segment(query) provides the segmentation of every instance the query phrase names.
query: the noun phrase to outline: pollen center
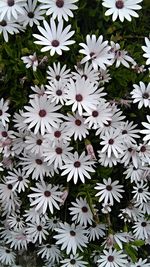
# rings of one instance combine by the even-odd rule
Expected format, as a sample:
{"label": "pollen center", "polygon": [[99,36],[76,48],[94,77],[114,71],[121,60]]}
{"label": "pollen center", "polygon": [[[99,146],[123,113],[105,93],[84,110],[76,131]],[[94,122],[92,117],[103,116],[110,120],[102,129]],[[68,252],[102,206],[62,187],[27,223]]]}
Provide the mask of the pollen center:
{"label": "pollen center", "polygon": [[15,1],[13,0],[7,0],[7,3],[9,7],[13,6],[15,3]]}
{"label": "pollen center", "polygon": [[85,206],[82,207],[82,212],[86,213],[87,211],[88,213],[88,208]]}
{"label": "pollen center", "polygon": [[53,40],[51,43],[52,46],[54,47],[58,47],[60,43],[59,42],[58,40]]}
{"label": "pollen center", "polygon": [[71,236],[75,236],[76,235],[75,231],[71,230],[70,233]]}
{"label": "pollen center", "polygon": [[112,186],[111,185],[107,185],[106,188],[109,192],[110,191],[112,190]]}
{"label": "pollen center", "polygon": [[64,5],[64,1],[62,0],[57,0],[56,2],[56,6],[60,8],[62,8]]}
{"label": "pollen center", "polygon": [[74,161],[74,166],[75,168],[79,168],[81,165],[82,164],[78,161],[76,161],[75,163]]}
{"label": "pollen center", "polygon": [[115,144],[114,143],[114,140],[113,139],[109,139],[108,143],[111,145]]}
{"label": "pollen center", "polygon": [[98,116],[98,112],[97,111],[93,111],[92,114],[93,117],[97,117]]}
{"label": "pollen center", "polygon": [[76,101],[80,102],[84,99],[83,98],[81,94],[77,94],[75,98],[76,98]]}
{"label": "pollen center", "polygon": [[47,190],[47,191],[44,192],[45,197],[50,197],[51,196],[51,192]]}
{"label": "pollen center", "polygon": [[114,257],[110,255],[109,255],[107,259],[109,262],[113,262],[114,261]]}
{"label": "pollen center", "polygon": [[81,120],[77,119],[76,118],[75,123],[78,127],[79,126],[82,124]]}
{"label": "pollen center", "polygon": [[[0,26],[4,27],[7,26],[7,22],[5,20],[1,20],[3,21],[0,21]],[[2,111],[1,110],[1,112],[2,112]],[[2,114],[1,113],[1,115],[2,115]]]}
{"label": "pollen center", "polygon": [[58,154],[62,154],[62,150],[63,151],[61,147],[57,147],[55,150],[56,153]]}
{"label": "pollen center", "polygon": [[34,13],[32,12],[28,12],[28,17],[30,18],[34,18]]}
{"label": "pollen center", "polygon": [[62,94],[62,90],[58,89],[56,92],[56,95],[61,96]]}
{"label": "pollen center", "polygon": [[121,0],[117,0],[116,2],[116,6],[118,9],[122,9],[124,6],[124,2]]}
{"label": "pollen center", "polygon": [[45,117],[46,115],[46,111],[43,109],[39,111],[39,116],[41,117]]}

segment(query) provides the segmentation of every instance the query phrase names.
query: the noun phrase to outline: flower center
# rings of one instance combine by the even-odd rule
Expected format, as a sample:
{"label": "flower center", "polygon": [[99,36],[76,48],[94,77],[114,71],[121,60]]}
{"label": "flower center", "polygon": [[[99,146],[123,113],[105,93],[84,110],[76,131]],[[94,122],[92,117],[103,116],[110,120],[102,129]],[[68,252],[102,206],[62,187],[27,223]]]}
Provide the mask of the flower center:
{"label": "flower center", "polygon": [[128,148],[128,150],[131,154],[132,151],[132,148]]}
{"label": "flower center", "polygon": [[40,139],[39,138],[36,142],[36,144],[40,146],[42,144],[42,140]]}
{"label": "flower center", "polygon": [[139,188],[138,191],[139,193],[143,193],[143,189],[141,188]]}
{"label": "flower center", "polygon": [[13,187],[12,184],[8,184],[7,187],[9,190],[12,190]]}
{"label": "flower center", "polygon": [[122,9],[124,6],[124,2],[121,0],[117,0],[116,2],[116,6],[118,9]]}
{"label": "flower center", "polygon": [[140,150],[141,152],[145,152],[146,151],[146,147],[145,146],[141,146]]}
{"label": "flower center", "polygon": [[20,222],[20,218],[19,217],[15,219],[17,220],[15,221]]}
{"label": "flower center", "polygon": [[18,176],[18,181],[22,181],[23,179],[23,177],[22,176]]}
{"label": "flower center", "polygon": [[75,236],[76,235],[75,231],[71,230],[70,233],[71,236]]}
{"label": "flower center", "polygon": [[125,134],[127,134],[127,130],[123,130],[122,132],[123,136]]}
{"label": "flower center", "polygon": [[79,126],[82,124],[81,120],[77,119],[76,118],[75,123],[78,127]]}
{"label": "flower center", "polygon": [[[4,27],[7,26],[7,22],[5,20],[1,20],[3,21],[0,21],[0,26]],[[1,112],[2,112],[2,111],[1,110]],[[2,114],[1,113],[1,115],[2,115]]]}
{"label": "flower center", "polygon": [[142,96],[143,96],[144,99],[148,99],[149,98],[149,94],[145,92]]}
{"label": "flower center", "polygon": [[58,40],[53,40],[51,43],[52,46],[54,47],[58,47],[60,43],[59,42]]}
{"label": "flower center", "polygon": [[74,265],[76,262],[76,260],[75,259],[71,259],[70,262],[70,264]]}
{"label": "flower center", "polygon": [[50,197],[51,196],[51,192],[47,190],[44,192],[45,197]]}
{"label": "flower center", "polygon": [[13,0],[7,0],[7,3],[9,7],[13,6],[15,3],[15,1]]}
{"label": "flower center", "polygon": [[82,207],[82,212],[86,213],[87,211],[88,213],[88,208],[85,206]]}
{"label": "flower center", "polygon": [[94,52],[91,52],[90,55],[91,59],[97,58],[96,57],[96,56]]}
{"label": "flower center", "polygon": [[64,1],[62,0],[58,0],[56,1],[56,5],[58,8],[62,8],[64,5]]}
{"label": "flower center", "polygon": [[1,137],[7,137],[8,135],[6,131],[2,131],[1,135],[3,136]]}
{"label": "flower center", "polygon": [[8,254],[11,252],[9,251],[11,250],[7,249],[4,251]]}
{"label": "flower center", "polygon": [[93,117],[98,117],[98,112],[97,111],[93,111],[92,114]]}
{"label": "flower center", "polygon": [[55,77],[57,81],[59,81],[61,77],[59,76],[61,75],[56,75],[56,77]]}
{"label": "flower center", "polygon": [[61,136],[61,132],[59,131],[55,131],[54,134],[55,137],[58,138]]}
{"label": "flower center", "polygon": [[146,222],[142,222],[141,225],[142,227],[146,227],[147,225],[147,223]]}
{"label": "flower center", "polygon": [[107,185],[106,188],[109,192],[110,191],[112,190],[112,186],[111,185]]}
{"label": "flower center", "polygon": [[79,168],[81,165],[82,164],[78,161],[76,161],[75,163],[74,161],[74,166],[75,168]]}
{"label": "flower center", "polygon": [[84,99],[83,98],[81,94],[77,94],[75,98],[76,100],[76,101],[80,102]]}
{"label": "flower center", "polygon": [[39,116],[41,117],[45,117],[46,115],[46,111],[43,109],[39,111]]}
{"label": "flower center", "polygon": [[107,259],[109,262],[113,262],[114,261],[114,257],[110,255],[109,255]]}
{"label": "flower center", "polygon": [[83,78],[85,78],[86,81],[87,79],[88,78],[86,74],[84,74],[80,77]]}
{"label": "flower center", "polygon": [[28,12],[28,17],[30,18],[34,18],[34,13],[32,12]]}
{"label": "flower center", "polygon": [[43,161],[40,159],[36,159],[35,161],[38,165],[42,165]]}
{"label": "flower center", "polygon": [[62,94],[62,90],[58,89],[56,92],[56,95],[61,96]]}
{"label": "flower center", "polygon": [[114,143],[114,140],[113,139],[109,139],[108,143],[111,145],[115,144]]}
{"label": "flower center", "polygon": [[61,147],[57,147],[55,150],[56,153],[58,154],[62,154],[62,150],[63,151]]}
{"label": "flower center", "polygon": [[38,225],[37,228],[38,231],[42,231],[42,226],[40,225]]}

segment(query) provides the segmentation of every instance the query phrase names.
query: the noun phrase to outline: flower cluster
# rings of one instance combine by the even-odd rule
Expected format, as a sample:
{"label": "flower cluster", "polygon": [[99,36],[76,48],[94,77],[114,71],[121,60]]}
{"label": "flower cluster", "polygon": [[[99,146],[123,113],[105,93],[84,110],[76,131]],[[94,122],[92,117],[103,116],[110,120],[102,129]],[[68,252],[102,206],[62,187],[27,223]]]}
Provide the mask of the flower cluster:
{"label": "flower cluster", "polygon": [[[13,103],[3,96],[0,101],[0,214],[1,218],[0,229],[0,266],[19,267],[24,267],[24,257],[30,262],[31,250],[36,259],[35,266],[46,267],[83,267],[87,266],[108,267],[149,267],[150,263],[148,258],[147,248],[150,244],[150,194],[149,190],[150,170],[150,82],[139,75],[145,73],[145,78],[149,70],[144,66],[140,67],[134,58],[118,41],[106,40],[103,35],[87,34],[77,45],[76,40],[69,39],[75,36],[76,30],[67,22],[73,18],[79,4],[79,0],[0,0],[0,31],[3,35],[3,44],[9,43],[9,34],[24,34],[30,27],[30,35],[35,46],[35,51],[28,55],[23,55],[23,48],[19,54],[19,60],[26,65],[25,72],[34,74],[27,99],[26,104],[12,114],[11,110]],[[109,10],[105,11],[106,16],[111,15],[114,22],[118,17],[122,23],[126,19],[131,22],[131,17],[138,17],[137,10],[141,9],[141,0],[103,0],[102,5]],[[108,89],[119,68],[137,74],[137,83],[130,81],[130,88],[124,99],[112,99]],[[70,46],[78,46],[78,56],[80,61],[73,67],[62,58],[64,52],[69,53]],[[145,37],[145,45],[140,47],[146,65],[150,65],[150,38]],[[44,65],[46,72],[45,83],[37,82],[38,72]],[[137,114],[141,114],[142,121],[136,119],[131,110],[131,105]],[[46,59],[38,56],[46,52]],[[29,78],[27,73],[22,82]],[[146,247],[144,255],[141,248]],[[38,45],[42,46],[41,51]]]}

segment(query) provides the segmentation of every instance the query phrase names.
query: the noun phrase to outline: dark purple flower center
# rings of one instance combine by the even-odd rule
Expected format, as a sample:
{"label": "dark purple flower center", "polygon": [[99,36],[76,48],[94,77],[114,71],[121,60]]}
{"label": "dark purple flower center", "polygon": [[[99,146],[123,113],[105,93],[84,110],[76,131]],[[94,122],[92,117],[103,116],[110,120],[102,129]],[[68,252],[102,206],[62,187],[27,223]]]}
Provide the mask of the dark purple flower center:
{"label": "dark purple flower center", "polygon": [[75,231],[71,230],[70,233],[71,236],[75,236],[76,235]]}
{"label": "dark purple flower center", "polygon": [[78,161],[76,161],[75,163],[74,161],[74,166],[75,168],[79,168],[81,165],[82,164]]}
{"label": "dark purple flower center", "polygon": [[91,59],[97,58],[96,57],[96,56],[94,52],[91,52],[90,55]]}
{"label": "dark purple flower center", "polygon": [[86,74],[84,74],[80,77],[83,78],[85,78],[86,81],[87,79],[88,78]]}
{"label": "dark purple flower center", "polygon": [[112,190],[112,186],[111,185],[107,185],[106,188],[109,192],[110,191]]}
{"label": "dark purple flower center", "polygon": [[11,252],[9,251],[11,250],[7,249],[4,251],[8,254]]}
{"label": "dark purple flower center", "polygon": [[86,213],[87,211],[88,213],[88,208],[85,206],[82,207],[82,212]]}
{"label": "dark purple flower center", "polygon": [[7,137],[8,135],[6,131],[2,131],[1,133],[2,137]]}
{"label": "dark purple flower center", "polygon": [[98,117],[99,114],[96,110],[92,112],[92,116],[94,117]]}
{"label": "dark purple flower center", "polygon": [[45,117],[47,113],[45,113],[47,112],[43,109],[39,111],[39,116],[41,117]]}
{"label": "dark purple flower center", "polygon": [[13,187],[12,184],[8,184],[7,187],[9,190],[12,190]]}
{"label": "dark purple flower center", "polygon": [[16,219],[17,222],[20,222],[20,218],[18,216]]}
{"label": "dark purple flower center", "polygon": [[36,159],[35,161],[38,165],[42,165],[43,161],[40,159]]}
{"label": "dark purple flower center", "polygon": [[121,0],[117,0],[116,2],[116,6],[118,9],[122,9],[124,6],[124,2]]}
{"label": "dark purple flower center", "polygon": [[145,92],[143,95],[144,100],[145,99],[148,99],[149,98],[149,94]]}
{"label": "dark purple flower center", "polygon": [[22,176],[18,176],[18,181],[22,181],[23,179],[23,177]]}
{"label": "dark purple flower center", "polygon": [[7,3],[9,7],[13,6],[15,3],[15,1],[13,0],[7,0]]}
{"label": "dark purple flower center", "polygon": [[110,255],[109,255],[107,259],[109,262],[113,262],[114,260],[114,256]]}
{"label": "dark purple flower center", "polygon": [[59,42],[58,40],[53,40],[51,43],[52,46],[54,47],[58,47],[60,43]]}
{"label": "dark purple flower center", "polygon": [[42,140],[40,139],[39,138],[36,142],[36,144],[40,146],[42,144]]}
{"label": "dark purple flower center", "polygon": [[56,0],[56,6],[60,8],[62,8],[64,5],[64,1],[62,0]]}
{"label": "dark purple flower center", "polygon": [[51,196],[51,192],[47,190],[44,192],[45,197],[50,197]]}
{"label": "dark purple flower center", "polygon": [[70,262],[70,264],[74,265],[76,262],[76,260],[75,259],[71,259]]}
{"label": "dark purple flower center", "polygon": [[146,222],[142,222],[141,225],[142,227],[146,227],[147,225],[147,223]]}
{"label": "dark purple flower center", "polygon": [[40,225],[38,225],[37,228],[38,231],[42,231],[42,226]]}
{"label": "dark purple flower center", "polygon": [[[0,26],[4,27],[7,26],[7,22],[5,20],[1,20],[3,21],[0,21]],[[1,115],[2,111],[2,109],[0,112],[1,116],[2,114]]]}
{"label": "dark purple flower center", "polygon": [[82,124],[81,120],[77,119],[76,118],[75,123],[78,127],[79,126]]}
{"label": "dark purple flower center", "polygon": [[30,18],[34,18],[34,13],[32,12],[28,12],[28,17]]}
{"label": "dark purple flower center", "polygon": [[143,193],[143,189],[141,188],[139,188],[138,191],[138,193]]}
{"label": "dark purple flower center", "polygon": [[83,98],[81,94],[77,94],[75,98],[76,100],[76,101],[80,102],[84,99]]}
{"label": "dark purple flower center", "polygon": [[55,150],[56,153],[58,154],[62,154],[63,151],[61,147],[57,147]]}
{"label": "dark purple flower center", "polygon": [[127,130],[123,130],[122,132],[123,136],[125,134],[127,134]]}
{"label": "dark purple flower center", "polygon": [[115,144],[114,143],[114,140],[113,139],[109,139],[108,143],[111,145]]}
{"label": "dark purple flower center", "polygon": [[61,131],[55,131],[54,134],[55,137],[58,138],[61,136]]}
{"label": "dark purple flower center", "polygon": [[56,75],[56,77],[55,77],[58,82],[60,79],[60,75]]}
{"label": "dark purple flower center", "polygon": [[146,147],[145,146],[141,146],[140,150],[141,152],[145,152],[146,151]]}
{"label": "dark purple flower center", "polygon": [[132,148],[128,148],[128,150],[131,154],[132,151]]}
{"label": "dark purple flower center", "polygon": [[56,95],[61,96],[62,94],[62,90],[58,89],[56,92]]}

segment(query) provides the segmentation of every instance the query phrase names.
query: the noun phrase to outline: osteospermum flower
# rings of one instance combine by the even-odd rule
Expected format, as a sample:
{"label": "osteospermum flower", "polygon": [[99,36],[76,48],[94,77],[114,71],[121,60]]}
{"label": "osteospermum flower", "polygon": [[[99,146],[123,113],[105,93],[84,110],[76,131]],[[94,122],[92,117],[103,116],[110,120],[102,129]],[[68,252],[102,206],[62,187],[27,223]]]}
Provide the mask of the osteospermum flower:
{"label": "osteospermum flower", "polygon": [[91,35],[93,36],[88,35],[87,34],[86,39],[87,44],[83,43],[78,44],[84,49],[82,49],[78,51],[86,56],[81,60],[81,64],[86,62],[90,60],[92,63],[94,69],[97,70],[98,68],[99,67],[105,70],[107,65],[111,65],[112,64],[110,60],[111,58],[112,60],[113,56],[110,52],[111,47],[109,46],[108,45],[108,41],[104,41],[103,43],[103,37],[102,35],[98,37],[97,41],[96,39],[96,35]]}
{"label": "osteospermum flower", "polygon": [[142,46],[142,48],[145,53],[144,52],[143,57],[147,58],[146,63],[148,66],[150,63],[150,38],[149,40],[146,36],[145,39],[146,46]]}
{"label": "osteospermum flower", "polygon": [[64,20],[68,21],[68,17],[73,17],[73,14],[71,10],[76,10],[78,8],[74,3],[78,2],[78,0],[37,0],[42,4],[40,8],[46,10],[47,10],[46,13],[47,16],[51,14],[54,19],[58,18],[59,22],[62,19],[66,19]]}
{"label": "osteospermum flower", "polygon": [[144,106],[145,107],[149,107],[150,109],[150,84],[149,82],[147,86],[141,81],[140,81],[139,85],[135,84],[133,84],[134,89],[132,90],[130,94],[131,94],[133,99],[133,103],[138,103],[138,109],[140,109]]}
{"label": "osteospermum flower", "polygon": [[22,60],[25,65],[26,63],[26,68],[28,68],[32,67],[34,72],[35,70],[36,72],[38,64],[38,60],[35,52],[33,55],[25,56],[21,57]]}
{"label": "osteospermum flower", "polygon": [[32,187],[31,186],[31,190],[35,192],[28,195],[28,197],[34,198],[30,205],[33,206],[35,206],[36,204],[35,210],[39,210],[41,207],[42,209],[43,214],[46,213],[48,207],[51,213],[53,213],[54,207],[59,210],[60,208],[58,204],[59,203],[62,201],[60,197],[62,194],[62,192],[58,191],[58,186],[53,186],[50,184],[45,184],[45,183],[43,180],[42,183],[36,183],[36,188]]}
{"label": "osteospermum flower", "polygon": [[86,267],[84,266],[88,264],[89,263],[82,260],[83,256],[80,256],[79,258],[79,254],[74,255],[70,254],[70,258],[67,258],[63,260],[61,260],[62,265],[60,266],[63,267]]}
{"label": "osteospermum flower", "polygon": [[0,20],[0,34],[4,34],[3,35],[5,42],[8,42],[8,34],[12,34],[11,35],[19,33],[19,30],[22,30],[21,26],[16,22],[14,21],[10,21],[7,19],[4,19]]}
{"label": "osteospermum flower", "polygon": [[69,182],[72,178],[75,184],[76,184],[79,178],[83,182],[81,183],[85,183],[85,178],[90,179],[91,179],[89,172],[95,172],[95,171],[92,166],[94,163],[94,161],[90,161],[91,157],[90,155],[86,156],[84,151],[80,156],[79,156],[77,152],[75,152],[74,155],[70,153],[68,157],[66,157],[65,164],[60,168],[64,171],[60,174],[63,176],[63,175],[67,175],[67,182]]}
{"label": "osteospermum flower", "polygon": [[47,230],[47,225],[46,227],[45,223],[41,222],[39,224],[37,223],[27,223],[26,232],[30,237],[32,241],[32,243],[36,243],[38,240],[39,244],[41,244],[43,240],[46,240],[46,238],[49,234]]}
{"label": "osteospermum flower", "polygon": [[1,0],[0,3],[0,20],[4,19],[4,17],[7,17],[10,22],[12,19],[16,19],[17,20],[19,15],[23,15],[24,13],[24,8],[26,4],[26,0]]}
{"label": "osteospermum flower", "polygon": [[40,27],[42,26],[37,26],[39,31],[42,34],[33,34],[33,36],[39,40],[34,42],[34,43],[45,46],[41,49],[41,52],[45,52],[50,50],[50,55],[52,56],[56,53],[60,55],[62,55],[62,50],[68,51],[69,50],[68,46],[76,42],[73,40],[69,40],[72,36],[74,33],[74,31],[70,31],[71,27],[71,25],[69,25],[65,28],[63,30],[63,24],[64,26],[63,20],[61,20],[59,21],[57,27],[55,22],[52,18],[50,21],[50,23],[49,25],[45,19],[43,22],[44,28]]}
{"label": "osteospermum flower", "polygon": [[140,267],[138,266],[143,267],[149,267],[150,265],[150,263],[146,260],[148,259],[144,259],[144,260],[141,258],[139,258],[139,260],[137,262],[133,263],[132,262],[130,266],[133,267]]}
{"label": "osteospermum flower", "polygon": [[103,254],[100,255],[100,259],[97,261],[98,265],[98,267],[104,267],[102,266],[113,267],[122,267],[126,266],[128,262],[126,258],[127,257],[126,255],[121,252],[123,252],[122,250],[118,251],[115,248],[113,251],[111,247],[108,252],[106,249],[105,251],[104,249]]}
{"label": "osteospermum flower", "polygon": [[133,228],[132,226],[133,230],[133,235],[134,235],[136,239],[140,239],[144,240],[149,238],[150,234],[150,221],[142,219],[141,217],[138,221],[139,222],[135,222]]}
{"label": "osteospermum flower", "polygon": [[6,124],[6,122],[10,122],[9,121],[10,114],[7,113],[7,111],[9,107],[8,106],[9,102],[7,101],[4,102],[4,101],[3,97],[0,101],[0,121],[4,127]]}
{"label": "osteospermum flower", "polygon": [[102,5],[108,9],[105,13],[106,16],[112,15],[112,20],[115,21],[119,16],[120,21],[123,22],[125,18],[126,19],[129,21],[131,21],[132,18],[130,17],[139,17],[139,16],[135,10],[137,10],[141,9],[141,6],[139,5],[138,4],[144,0],[103,0],[103,1]]}
{"label": "osteospermum flower", "polygon": [[57,241],[56,240],[56,244],[60,245],[61,243],[61,250],[62,250],[66,249],[66,253],[69,254],[71,252],[75,255],[78,248],[82,251],[83,251],[83,247],[86,247],[88,242],[88,239],[86,235],[87,234],[87,230],[84,229],[86,228],[80,225],[75,226],[75,224],[69,225],[68,223],[64,222],[64,224],[62,223],[58,224],[60,225],[60,227],[55,229],[56,233],[57,232],[59,233],[53,236]]}
{"label": "osteospermum flower", "polygon": [[9,248],[5,247],[2,247],[1,245],[0,250],[0,261],[2,264],[11,265],[15,263],[16,254],[11,250]]}
{"label": "osteospermum flower", "polygon": [[54,61],[53,66],[54,67],[48,66],[47,75],[48,73],[47,78],[50,82],[54,82],[56,80],[62,82],[64,84],[66,84],[69,79],[70,77],[71,79],[70,69],[65,69],[68,67],[65,65],[64,64],[61,68],[60,62],[57,63],[57,65]]}
{"label": "osteospermum flower", "polygon": [[38,96],[35,96],[35,98],[30,100],[30,102],[31,106],[25,106],[25,108],[27,111],[22,114],[22,116],[27,118],[24,121],[24,122],[29,124],[28,127],[28,129],[35,127],[34,130],[34,134],[37,134],[40,129],[41,134],[44,135],[46,131],[50,131],[51,133],[51,126],[56,127],[57,127],[57,123],[61,122],[60,116],[61,118],[62,116],[62,115],[54,111],[56,111],[60,109],[60,107],[59,105],[55,106],[56,105],[49,100],[48,100],[46,95],[44,95],[39,98]]}
{"label": "osteospermum flower", "polygon": [[106,204],[108,203],[112,205],[114,204],[114,199],[118,202],[120,202],[120,198],[122,198],[123,197],[121,193],[124,192],[123,187],[122,185],[118,185],[119,181],[117,180],[113,182],[112,181],[110,177],[107,179],[109,180],[103,179],[103,184],[101,183],[97,183],[97,187],[96,185],[95,189],[100,191],[96,194],[96,196],[100,196],[99,201],[100,202],[104,200],[105,205]]}
{"label": "osteospermum flower", "polygon": [[148,123],[144,122],[142,122],[142,124],[146,129],[140,131],[140,133],[145,134],[145,137],[143,139],[144,141],[148,141],[148,144],[150,144],[150,117],[148,114],[147,117]]}

